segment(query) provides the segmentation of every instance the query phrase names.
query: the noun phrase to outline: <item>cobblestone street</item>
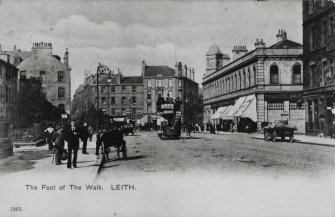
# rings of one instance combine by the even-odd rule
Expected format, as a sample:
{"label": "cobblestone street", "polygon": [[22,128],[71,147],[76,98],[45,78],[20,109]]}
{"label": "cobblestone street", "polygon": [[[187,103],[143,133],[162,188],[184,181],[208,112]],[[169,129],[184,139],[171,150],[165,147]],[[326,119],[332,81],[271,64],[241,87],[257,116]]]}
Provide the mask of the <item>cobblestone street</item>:
{"label": "cobblestone street", "polygon": [[[199,133],[193,134],[190,138],[183,134],[182,140],[160,140],[156,132],[138,132],[133,136],[126,136],[128,151],[128,160],[126,161],[115,159],[105,164],[101,173],[101,177],[139,175],[148,173],[167,172],[182,173],[186,172],[195,173],[216,173],[223,174],[231,172],[235,173],[252,174],[263,174],[276,176],[293,174],[307,176],[326,176],[332,174],[334,170],[335,162],[334,156],[335,148],[313,144],[298,143],[265,141],[259,138],[253,138],[253,134],[227,134],[223,135]],[[113,158],[116,153],[111,153],[109,157]]]}

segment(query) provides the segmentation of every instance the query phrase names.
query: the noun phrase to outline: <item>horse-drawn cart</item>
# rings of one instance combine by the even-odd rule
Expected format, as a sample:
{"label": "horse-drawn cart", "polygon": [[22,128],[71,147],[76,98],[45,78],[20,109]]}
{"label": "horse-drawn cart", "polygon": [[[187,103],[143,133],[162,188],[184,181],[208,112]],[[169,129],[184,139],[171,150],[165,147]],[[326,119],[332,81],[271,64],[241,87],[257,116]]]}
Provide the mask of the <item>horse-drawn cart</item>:
{"label": "horse-drawn cart", "polygon": [[127,151],[126,142],[123,138],[123,131],[119,130],[109,130],[111,131],[104,132],[100,134],[101,145],[102,149],[103,159],[106,163],[107,162],[109,161],[109,151],[110,153],[112,147],[116,149],[117,155],[120,160],[120,153],[122,153],[122,156],[123,160],[127,160]]}
{"label": "horse-drawn cart", "polygon": [[264,132],[264,138],[266,141],[271,140],[274,142],[278,141],[277,140],[277,136],[281,138],[281,142],[285,140],[285,137],[289,137],[289,141],[292,142],[294,141],[294,131],[296,131],[298,129],[294,126],[289,126],[286,121],[278,121],[269,126],[263,128]]}

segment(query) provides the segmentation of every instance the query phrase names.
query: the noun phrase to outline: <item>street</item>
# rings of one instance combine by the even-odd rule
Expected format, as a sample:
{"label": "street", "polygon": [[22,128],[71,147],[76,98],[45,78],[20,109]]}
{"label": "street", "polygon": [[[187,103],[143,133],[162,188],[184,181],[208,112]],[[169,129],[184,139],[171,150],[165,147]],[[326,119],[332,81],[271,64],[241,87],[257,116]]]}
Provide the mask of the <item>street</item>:
{"label": "street", "polygon": [[181,140],[162,140],[157,136],[157,132],[138,132],[133,136],[125,136],[128,149],[128,161],[117,160],[114,152],[110,154],[112,161],[105,163],[101,173],[101,178],[143,175],[150,173],[185,173],[213,173],[224,174],[228,173],[261,174],[276,176],[285,175],[320,176],[326,176],[331,174],[334,168],[335,162],[334,158],[335,148],[331,147],[310,144],[283,142],[274,142],[253,138],[253,134],[234,134],[228,133],[224,135],[200,133],[193,134],[190,138],[183,134]]}

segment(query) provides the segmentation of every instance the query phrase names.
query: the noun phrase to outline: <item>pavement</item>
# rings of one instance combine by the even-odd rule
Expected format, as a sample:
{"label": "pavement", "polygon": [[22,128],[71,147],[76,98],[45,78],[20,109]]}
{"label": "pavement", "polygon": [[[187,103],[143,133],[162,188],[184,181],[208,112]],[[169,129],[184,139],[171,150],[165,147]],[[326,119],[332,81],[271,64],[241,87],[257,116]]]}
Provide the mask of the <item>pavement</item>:
{"label": "pavement", "polygon": [[[323,137],[311,136],[300,134],[295,134],[294,137],[294,142],[296,143],[300,143],[325,146],[330,146],[335,147],[335,139],[327,137]],[[221,135],[240,135],[238,134],[244,135],[248,135],[248,133],[236,132],[216,132],[216,134]],[[257,132],[255,133],[250,133],[249,136],[250,134],[253,139],[264,139],[264,134],[262,133]],[[210,133],[208,132],[199,132],[202,133]]]}
{"label": "pavement", "polygon": [[14,146],[14,152],[13,156],[0,160],[0,175],[10,176],[17,175],[21,177],[27,175],[31,176],[36,175],[38,176],[42,174],[45,176],[56,176],[61,174],[61,177],[72,179],[74,177],[80,175],[81,177],[87,175],[87,177],[91,177],[94,179],[98,171],[100,165],[100,161],[95,154],[95,136],[93,136],[92,142],[88,141],[87,148],[87,152],[90,154],[82,155],[82,143],[80,140],[80,149],[78,152],[77,164],[78,168],[67,169],[67,161],[62,161],[62,165],[56,165],[53,161],[53,151],[48,150],[48,145],[46,144],[42,146],[33,146],[29,144],[25,146]]}

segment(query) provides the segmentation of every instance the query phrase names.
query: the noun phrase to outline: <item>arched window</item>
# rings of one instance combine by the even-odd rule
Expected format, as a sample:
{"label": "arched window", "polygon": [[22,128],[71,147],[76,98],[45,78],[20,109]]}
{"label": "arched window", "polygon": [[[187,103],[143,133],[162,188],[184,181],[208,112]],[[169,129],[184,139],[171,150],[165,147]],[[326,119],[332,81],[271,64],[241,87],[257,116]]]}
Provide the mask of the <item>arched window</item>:
{"label": "arched window", "polygon": [[253,72],[254,78],[253,85],[257,85],[257,75],[256,68],[257,67],[253,66]]}
{"label": "arched window", "polygon": [[235,73],[235,79],[234,77],[235,81],[235,85],[234,89],[236,92],[237,88],[237,83],[238,85],[237,80],[237,75]]}
{"label": "arched window", "polygon": [[246,74],[244,69],[243,72],[243,88],[246,88]]}
{"label": "arched window", "polygon": [[295,65],[293,68],[293,84],[300,84],[301,82],[301,69],[300,65]]}
{"label": "arched window", "polygon": [[272,65],[270,68],[270,84],[279,84],[279,80],[278,67],[276,65]]}

